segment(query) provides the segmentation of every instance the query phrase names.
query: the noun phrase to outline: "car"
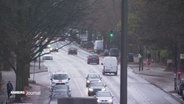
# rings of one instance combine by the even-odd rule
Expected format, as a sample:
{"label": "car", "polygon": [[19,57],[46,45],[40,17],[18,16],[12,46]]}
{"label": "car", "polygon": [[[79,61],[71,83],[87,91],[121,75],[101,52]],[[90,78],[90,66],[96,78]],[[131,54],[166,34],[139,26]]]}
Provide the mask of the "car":
{"label": "car", "polygon": [[182,96],[184,95],[183,90],[184,92],[184,79],[181,79],[181,81],[178,81],[176,89],[178,94]]}
{"label": "car", "polygon": [[103,63],[100,64],[104,66],[103,67],[102,74],[105,75],[107,73],[114,73],[114,75],[117,75],[118,71],[118,62],[116,57],[109,56],[105,56],[103,60]]}
{"label": "car", "polygon": [[77,55],[78,51],[77,48],[71,47],[68,49],[68,54],[73,54]]}
{"label": "car", "polygon": [[89,73],[86,77],[86,87],[88,87],[92,81],[101,81],[102,78],[101,77],[98,73]]}
{"label": "car", "polygon": [[94,63],[99,64],[99,56],[97,55],[89,55],[87,58],[87,64]]}
{"label": "car", "polygon": [[50,52],[58,52],[58,48],[50,48]]}
{"label": "car", "polygon": [[51,98],[49,99],[53,99],[52,100],[56,98],[56,99],[66,97],[71,97],[71,90],[69,86],[70,85],[58,85],[51,87],[50,93],[51,93],[49,97]]}
{"label": "car", "polygon": [[97,98],[97,103],[100,104],[113,104],[113,96],[110,91],[99,91],[97,92],[96,93],[95,98]]}
{"label": "car", "polygon": [[134,60],[134,58],[135,54],[133,53],[128,53],[127,57],[129,62],[133,62]]}
{"label": "car", "polygon": [[100,82],[90,83],[90,85],[88,87],[88,96],[90,96],[95,95],[97,91],[105,91],[106,90],[106,86],[101,80]]}
{"label": "car", "polygon": [[49,54],[47,54],[43,56],[42,59],[43,60],[53,60],[53,56]]}
{"label": "car", "polygon": [[117,48],[110,48],[109,52],[109,56],[113,56],[118,58],[119,56],[119,49]]}
{"label": "car", "polygon": [[57,85],[64,85],[69,83],[70,78],[68,74],[69,73],[63,72],[56,72],[51,74],[51,80],[50,78],[51,82],[51,87]]}

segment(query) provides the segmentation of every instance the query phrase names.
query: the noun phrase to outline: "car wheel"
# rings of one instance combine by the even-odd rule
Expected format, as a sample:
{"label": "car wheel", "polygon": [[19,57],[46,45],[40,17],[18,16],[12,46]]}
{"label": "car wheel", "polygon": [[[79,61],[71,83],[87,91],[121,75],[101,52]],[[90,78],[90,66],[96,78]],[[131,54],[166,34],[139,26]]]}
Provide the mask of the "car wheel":
{"label": "car wheel", "polygon": [[88,96],[91,96],[90,92],[89,94],[88,92]]}
{"label": "car wheel", "polygon": [[96,63],[99,65],[99,62]]}
{"label": "car wheel", "polygon": [[116,75],[117,75],[117,72],[113,73]]}
{"label": "car wheel", "polygon": [[88,64],[90,64],[89,60],[87,63]]}
{"label": "car wheel", "polygon": [[105,73],[106,72],[102,71],[102,74],[105,75]]}

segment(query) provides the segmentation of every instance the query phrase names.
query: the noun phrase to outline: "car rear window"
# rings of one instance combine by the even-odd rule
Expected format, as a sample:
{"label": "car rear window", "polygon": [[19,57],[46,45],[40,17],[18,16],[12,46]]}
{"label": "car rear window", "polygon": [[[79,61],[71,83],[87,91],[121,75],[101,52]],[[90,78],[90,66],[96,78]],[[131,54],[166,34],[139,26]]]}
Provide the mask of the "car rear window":
{"label": "car rear window", "polygon": [[54,77],[53,78],[57,80],[66,79],[68,78],[68,75],[66,74],[54,74]]}

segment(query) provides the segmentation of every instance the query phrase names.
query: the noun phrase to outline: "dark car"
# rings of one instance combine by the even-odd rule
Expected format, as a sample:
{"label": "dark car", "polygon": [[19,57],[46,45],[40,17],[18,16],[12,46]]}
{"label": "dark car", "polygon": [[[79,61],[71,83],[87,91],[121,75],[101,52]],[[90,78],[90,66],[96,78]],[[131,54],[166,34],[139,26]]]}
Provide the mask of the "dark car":
{"label": "dark car", "polygon": [[127,58],[128,56],[128,61],[131,62],[135,61],[134,60],[134,58],[135,54],[133,53],[128,53]]}
{"label": "dark car", "polygon": [[89,41],[82,41],[81,43],[81,47],[89,49],[94,47],[94,46],[93,42]]}
{"label": "dark car", "polygon": [[97,82],[93,83],[90,83],[89,87],[88,88],[88,96],[90,96],[95,95],[97,91],[105,91],[106,89],[106,85],[102,82]]}
{"label": "dark car", "polygon": [[110,48],[109,52],[109,56],[113,56],[118,58],[119,56],[119,49],[117,48]]}
{"label": "dark car", "polygon": [[92,81],[101,81],[102,78],[101,77],[98,73],[89,73],[86,77],[86,87],[88,87]]}
{"label": "dark car", "polygon": [[177,90],[178,94],[182,96],[183,98],[184,96],[184,92],[183,94],[184,88],[184,79],[180,79],[182,80],[178,82],[177,85]]}
{"label": "dark car", "polygon": [[58,85],[51,87],[50,93],[51,91],[50,98],[51,99],[56,98],[67,97],[71,97],[71,88],[70,90],[69,85]]}
{"label": "dark car", "polygon": [[89,55],[87,58],[87,64],[94,63],[99,64],[99,56],[97,55]]}
{"label": "dark car", "polygon": [[77,55],[78,51],[77,48],[71,47],[68,49],[68,54],[73,54]]}

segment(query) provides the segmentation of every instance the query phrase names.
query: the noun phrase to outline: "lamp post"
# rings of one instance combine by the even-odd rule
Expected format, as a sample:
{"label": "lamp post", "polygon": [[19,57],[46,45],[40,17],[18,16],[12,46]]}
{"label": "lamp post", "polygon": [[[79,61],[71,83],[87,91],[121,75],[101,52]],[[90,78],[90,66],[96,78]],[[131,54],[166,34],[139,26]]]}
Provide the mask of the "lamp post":
{"label": "lamp post", "polygon": [[128,5],[127,0],[122,0],[121,3],[121,64],[120,79],[120,104],[127,104],[127,58],[124,57],[127,57],[127,17],[128,13],[127,15],[128,10],[127,5],[127,3]]}

